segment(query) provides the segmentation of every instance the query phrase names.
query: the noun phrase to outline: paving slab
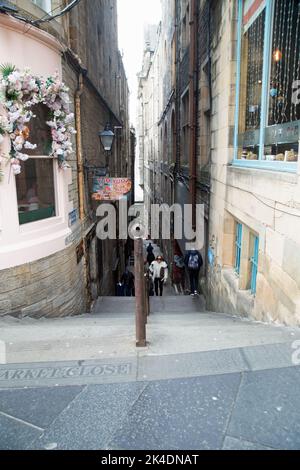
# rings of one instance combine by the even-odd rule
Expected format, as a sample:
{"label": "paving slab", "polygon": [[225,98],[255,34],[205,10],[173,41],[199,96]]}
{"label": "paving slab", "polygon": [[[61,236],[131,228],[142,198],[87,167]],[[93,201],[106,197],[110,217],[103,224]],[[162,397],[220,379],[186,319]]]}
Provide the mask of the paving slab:
{"label": "paving slab", "polygon": [[229,436],[226,436],[223,446],[222,450],[233,451],[237,450],[240,451],[267,451],[274,450],[274,449],[255,443],[248,442],[243,440],[236,439]]}
{"label": "paving slab", "polygon": [[84,387],[76,386],[71,387],[41,388],[38,389],[0,390],[0,412],[3,412],[13,417],[27,422],[43,429],[50,425],[54,420],[73,399],[82,391]]}
{"label": "paving slab", "polygon": [[265,345],[261,345],[254,347],[246,347],[242,349],[244,359],[249,366],[249,370],[258,370],[278,368],[293,367],[293,354],[295,350],[293,347],[293,340],[292,342],[272,344]]}
{"label": "paving slab", "polygon": [[244,373],[227,434],[238,439],[260,444],[268,447],[285,450],[300,450],[300,422],[299,418],[300,402],[300,367],[294,367],[292,368],[278,369]]}
{"label": "paving slab", "polygon": [[56,445],[56,450],[91,450],[106,449],[110,440],[115,432],[121,425],[127,414],[145,388],[145,384],[139,383],[132,383],[130,384],[90,385],[65,409],[40,438],[35,441],[34,444],[27,446],[31,449],[44,449],[51,445]]}
{"label": "paving slab", "polygon": [[191,450],[197,450],[220,449],[222,446],[226,428],[240,381],[240,374],[221,376],[168,381],[150,384],[143,393],[128,414],[122,425],[114,435],[109,445],[109,449],[134,450],[162,450],[166,449]]}
{"label": "paving slab", "polygon": [[173,378],[184,377],[191,377],[215,375],[226,374],[248,370],[248,366],[243,357],[239,349],[233,349],[231,350],[224,350],[221,354],[217,351],[213,351],[198,353],[160,356],[148,356],[140,357],[138,364],[138,380],[153,380]]}
{"label": "paving slab", "polygon": [[22,422],[3,415],[0,412],[0,450],[23,450],[41,435],[43,431],[28,425]]}

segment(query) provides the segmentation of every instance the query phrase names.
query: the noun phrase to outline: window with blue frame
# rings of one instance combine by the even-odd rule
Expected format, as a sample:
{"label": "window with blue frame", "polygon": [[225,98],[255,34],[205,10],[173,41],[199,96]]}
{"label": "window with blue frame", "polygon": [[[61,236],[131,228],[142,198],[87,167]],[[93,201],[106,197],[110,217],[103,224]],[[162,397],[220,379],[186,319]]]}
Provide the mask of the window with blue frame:
{"label": "window with blue frame", "polygon": [[264,168],[279,169],[287,171],[296,171],[299,152],[300,130],[300,0],[238,0],[239,8],[237,60],[237,83],[235,125],[235,152],[234,163],[243,166],[260,166]]}
{"label": "window with blue frame", "polygon": [[235,255],[235,271],[238,275],[240,274],[241,262],[242,239],[242,234],[243,230],[242,228],[242,224],[238,223],[236,223],[236,240],[235,244],[236,248]]}
{"label": "window with blue frame", "polygon": [[251,258],[251,292],[254,296],[256,294],[257,280],[258,267],[259,249],[259,237],[255,236],[254,237],[253,250],[253,254]]}

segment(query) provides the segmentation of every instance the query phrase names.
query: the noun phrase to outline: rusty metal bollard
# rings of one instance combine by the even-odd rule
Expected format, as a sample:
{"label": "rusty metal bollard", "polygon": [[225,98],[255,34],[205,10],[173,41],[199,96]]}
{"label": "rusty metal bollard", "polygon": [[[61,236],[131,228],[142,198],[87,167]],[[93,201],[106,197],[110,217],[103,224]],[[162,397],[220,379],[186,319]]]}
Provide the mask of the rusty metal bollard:
{"label": "rusty metal bollard", "polygon": [[149,290],[150,286],[149,279],[149,274],[147,271],[147,274],[145,276],[145,282],[146,294],[145,298],[146,312],[147,318],[150,314],[150,301]]}
{"label": "rusty metal bollard", "polygon": [[143,241],[140,237],[134,240],[135,273],[135,291],[136,313],[136,347],[146,347],[146,332],[145,309],[145,287],[144,268],[143,245]]}

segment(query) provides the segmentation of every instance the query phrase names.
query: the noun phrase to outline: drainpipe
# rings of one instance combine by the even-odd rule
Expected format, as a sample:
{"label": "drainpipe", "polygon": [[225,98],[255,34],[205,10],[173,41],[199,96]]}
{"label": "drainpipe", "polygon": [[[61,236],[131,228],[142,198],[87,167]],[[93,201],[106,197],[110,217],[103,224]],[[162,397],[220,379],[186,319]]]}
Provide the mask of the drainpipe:
{"label": "drainpipe", "polygon": [[197,131],[196,127],[197,123],[197,107],[196,103],[198,82],[197,79],[197,13],[196,0],[191,0],[190,23],[190,48],[189,71],[189,112],[190,134],[189,162],[190,176],[190,190],[191,196],[190,200],[192,205],[193,221],[193,228],[195,231],[196,223],[196,186],[197,176],[196,145],[197,139],[196,137]]}
{"label": "drainpipe", "polygon": [[77,135],[76,133],[77,155],[77,174],[78,182],[79,204],[79,217],[82,222],[85,218],[84,199],[84,170],[82,148],[82,144],[81,121],[81,98],[83,91],[83,73],[79,71],[78,82],[78,87],[75,93],[75,111],[76,127]]}
{"label": "drainpipe", "polygon": [[[78,197],[79,201],[79,217],[82,224],[85,218],[85,208],[84,204],[85,196],[84,171],[83,155],[82,148],[82,139],[81,116],[81,97],[83,93],[84,84],[83,83],[83,73],[81,70],[78,75],[78,87],[75,93],[75,116],[76,128],[77,164]],[[91,298],[89,286],[88,259],[89,254],[87,248],[87,244],[85,239],[82,239],[83,257],[83,273],[85,289],[86,293],[86,298],[89,306],[91,302]]]}

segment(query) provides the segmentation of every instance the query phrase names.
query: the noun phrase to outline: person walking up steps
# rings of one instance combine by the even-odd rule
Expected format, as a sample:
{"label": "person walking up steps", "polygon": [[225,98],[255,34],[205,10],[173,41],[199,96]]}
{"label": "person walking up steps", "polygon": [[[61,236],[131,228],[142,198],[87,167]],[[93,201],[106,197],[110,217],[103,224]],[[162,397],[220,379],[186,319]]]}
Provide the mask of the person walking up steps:
{"label": "person walking up steps", "polygon": [[199,251],[195,250],[188,251],[185,257],[185,265],[187,266],[189,274],[191,295],[194,296],[194,295],[198,295],[198,290],[199,276],[200,270],[203,264],[203,259]]}
{"label": "person walking up steps", "polygon": [[155,261],[152,262],[149,269],[151,275],[154,283],[155,290],[156,296],[163,295],[163,289],[164,285],[167,281],[168,277],[168,267],[166,262],[164,261],[162,256],[158,256]]}
{"label": "person walking up steps", "polygon": [[154,250],[154,249],[151,243],[150,242],[147,248],[147,261],[149,265],[149,267],[154,260],[155,262],[155,257],[153,252]]}

